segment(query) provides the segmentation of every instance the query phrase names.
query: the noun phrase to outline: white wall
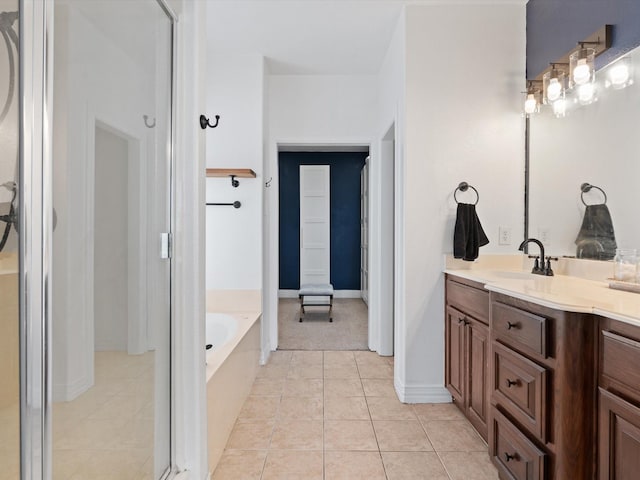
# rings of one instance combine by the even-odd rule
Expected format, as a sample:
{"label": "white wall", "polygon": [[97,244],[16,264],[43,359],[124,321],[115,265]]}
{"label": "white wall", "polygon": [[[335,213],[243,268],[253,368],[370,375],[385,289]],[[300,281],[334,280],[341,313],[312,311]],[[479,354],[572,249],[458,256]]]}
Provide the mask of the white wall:
{"label": "white wall", "polygon": [[272,178],[271,187],[267,189],[265,207],[267,266],[265,281],[263,326],[270,334],[264,348],[273,349],[277,346],[277,312],[279,260],[278,253],[278,145],[370,145],[375,137],[377,94],[376,75],[341,76],[273,75],[268,77],[268,104],[267,141],[265,147],[265,179]]}
{"label": "white wall", "polygon": [[189,478],[203,480],[208,478],[206,447],[206,392],[203,380],[205,373],[205,350],[200,347],[204,344],[205,278],[205,265],[202,260],[205,256],[205,133],[195,126],[205,99],[206,59],[206,46],[201,37],[206,34],[205,22],[206,10],[204,3],[190,0],[167,0],[178,17],[176,33],[175,138],[175,212],[189,212],[175,215],[172,227],[175,238],[172,264],[173,282],[172,287],[174,328],[172,332],[174,346],[172,359],[175,375],[172,387],[175,393],[173,407],[176,428],[174,432],[175,448],[175,466],[178,471],[188,471]]}
{"label": "white wall", "polygon": [[443,253],[452,251],[452,236],[455,213],[454,190],[460,181],[467,181],[479,190],[478,215],[491,242],[480,253],[514,253],[518,245],[498,246],[498,226],[512,226],[514,240],[522,236],[523,200],[523,120],[521,116],[521,93],[525,72],[525,6],[516,4],[477,5],[406,6],[406,91],[404,203],[404,325],[400,333],[405,347],[404,368],[396,369],[396,388],[406,400],[444,399],[444,300]]}
{"label": "white wall", "polygon": [[214,206],[207,207],[207,249],[207,290],[216,289],[252,290],[262,289],[262,227],[263,145],[264,62],[262,56],[256,54],[231,56],[209,55],[207,67],[208,77],[206,110],[205,114],[212,119],[217,114],[221,116],[218,128],[206,130],[207,168],[251,168],[257,173],[257,179],[239,179],[241,185],[232,188],[230,178],[207,178],[207,202],[224,203],[241,202],[241,208]]}
{"label": "white wall", "polygon": [[[402,326],[402,304],[397,297],[402,288],[401,279],[398,275],[398,268],[402,263],[402,251],[397,237],[402,230],[403,220],[402,200],[405,105],[405,77],[406,25],[404,9],[396,27],[377,79],[377,92],[376,141],[372,143],[370,167],[370,219],[371,231],[369,259],[371,286],[369,309],[369,348],[386,355],[396,353],[395,369],[403,366],[402,346],[396,342],[402,338],[392,332]],[[393,202],[384,200],[389,197],[393,192]],[[393,231],[394,238],[390,238],[389,230]]]}

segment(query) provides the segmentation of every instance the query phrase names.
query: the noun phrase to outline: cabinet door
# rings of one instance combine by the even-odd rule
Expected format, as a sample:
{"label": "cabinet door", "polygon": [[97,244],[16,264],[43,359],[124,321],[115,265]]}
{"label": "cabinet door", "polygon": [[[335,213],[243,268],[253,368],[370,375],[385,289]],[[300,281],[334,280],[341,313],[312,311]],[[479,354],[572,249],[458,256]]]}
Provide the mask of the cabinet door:
{"label": "cabinet door", "polygon": [[599,393],[599,480],[637,480],[640,470],[640,409],[632,404],[615,395],[600,388]]}
{"label": "cabinet door", "polygon": [[464,396],[466,392],[465,383],[466,373],[465,350],[465,323],[468,322],[467,317],[461,312],[451,307],[447,307],[446,315],[445,334],[445,378],[446,386],[452,395],[455,403],[464,411]]}
{"label": "cabinet door", "polygon": [[467,370],[468,374],[468,385],[466,411],[469,419],[476,429],[486,441],[487,439],[487,422],[488,400],[487,383],[488,347],[489,329],[483,324],[472,318],[468,318],[469,322],[467,326],[468,358]]}

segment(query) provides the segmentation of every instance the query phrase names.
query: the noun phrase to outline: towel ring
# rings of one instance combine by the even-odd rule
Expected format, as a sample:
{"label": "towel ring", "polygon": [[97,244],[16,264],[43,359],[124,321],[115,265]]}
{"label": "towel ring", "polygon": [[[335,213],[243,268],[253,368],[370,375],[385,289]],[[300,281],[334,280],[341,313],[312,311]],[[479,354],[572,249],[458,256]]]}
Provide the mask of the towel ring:
{"label": "towel ring", "polygon": [[589,184],[590,183],[583,183],[580,188],[581,190],[581,199],[582,203],[586,206],[588,206],[584,199],[584,193],[588,192],[593,188],[600,190],[604,197],[604,204],[608,203],[607,202],[607,196],[603,189],[597,186]]}
{"label": "towel ring", "polygon": [[460,203],[457,199],[456,195],[458,190],[465,192],[470,188],[475,192],[477,197],[476,202],[472,205],[477,205],[479,201],[479,194],[475,187],[474,187],[466,182],[461,182],[458,186],[454,192],[454,199],[456,203]]}

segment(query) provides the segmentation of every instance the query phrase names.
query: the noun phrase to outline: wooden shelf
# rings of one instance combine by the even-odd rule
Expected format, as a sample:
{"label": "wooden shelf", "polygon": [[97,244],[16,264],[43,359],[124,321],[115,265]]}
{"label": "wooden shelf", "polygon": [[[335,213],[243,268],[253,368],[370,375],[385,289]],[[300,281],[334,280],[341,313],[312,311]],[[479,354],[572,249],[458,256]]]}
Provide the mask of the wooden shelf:
{"label": "wooden shelf", "polygon": [[238,178],[256,178],[256,173],[251,169],[236,169],[214,168],[206,168],[206,177],[223,177],[234,176]]}

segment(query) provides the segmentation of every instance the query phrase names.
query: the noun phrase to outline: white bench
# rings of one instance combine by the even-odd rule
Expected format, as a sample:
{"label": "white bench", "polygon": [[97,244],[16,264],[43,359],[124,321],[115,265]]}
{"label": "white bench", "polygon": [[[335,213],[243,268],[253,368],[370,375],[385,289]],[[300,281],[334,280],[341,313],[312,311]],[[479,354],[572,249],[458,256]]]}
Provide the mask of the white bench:
{"label": "white bench", "polygon": [[[332,284],[304,284],[300,286],[299,295],[301,309],[299,322],[302,322],[306,315],[305,307],[328,306],[328,310],[329,322],[332,322],[332,306],[334,291]],[[316,297],[328,297],[328,300],[324,298],[319,299]]]}

